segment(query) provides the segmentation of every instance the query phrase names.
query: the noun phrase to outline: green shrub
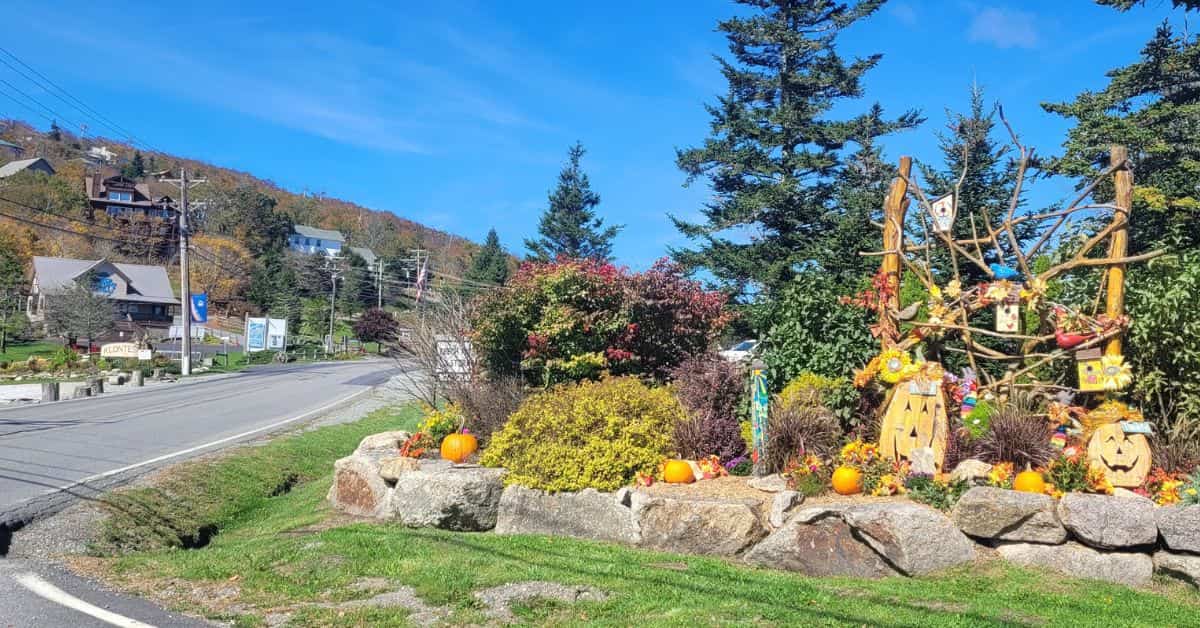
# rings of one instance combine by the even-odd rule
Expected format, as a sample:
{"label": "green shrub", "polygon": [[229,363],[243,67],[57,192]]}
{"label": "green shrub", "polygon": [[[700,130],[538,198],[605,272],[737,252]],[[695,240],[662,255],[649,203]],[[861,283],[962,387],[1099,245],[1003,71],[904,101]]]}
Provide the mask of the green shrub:
{"label": "green shrub", "polygon": [[948,511],[956,504],[958,500],[970,487],[966,480],[943,481],[926,474],[911,474],[906,478],[905,483],[908,497],[914,501],[928,505],[943,511]]}
{"label": "green shrub", "polygon": [[112,368],[110,362],[104,358],[100,358],[95,361],[95,366],[97,370],[103,371],[108,370]]}
{"label": "green shrub", "polygon": [[50,364],[56,370],[73,367],[78,363],[80,358],[79,354],[69,347],[63,346],[58,349],[50,358]]}
{"label": "green shrub", "polygon": [[463,414],[456,403],[450,403],[441,409],[425,407],[423,418],[418,430],[430,436],[435,444],[440,444],[445,437],[459,430],[464,422]]}
{"label": "green shrub", "polygon": [[822,405],[835,415],[846,429],[853,426],[860,395],[850,379],[843,377],[828,377],[808,371],[804,371],[790,381],[778,395],[777,402],[787,406],[801,405],[808,406]]}
{"label": "green shrub", "polygon": [[979,439],[989,432],[990,421],[992,416],[996,413],[996,407],[988,401],[980,400],[972,410],[968,413],[963,422],[965,428],[970,435],[972,439]]}
{"label": "green shrub", "polygon": [[575,491],[587,488],[610,491],[629,484],[638,472],[652,473],[670,452],[671,437],[676,424],[685,419],[685,411],[666,388],[650,388],[633,378],[622,377],[560,386],[526,399],[500,432],[495,433],[481,460],[483,465],[505,467],[508,471],[505,482],[550,491]]}
{"label": "green shrub", "polygon": [[866,364],[877,351],[878,341],[871,336],[869,329],[876,321],[871,313],[861,308],[839,302],[846,291],[833,279],[819,272],[803,272],[778,297],[756,311],[756,324],[763,333],[764,347],[763,359],[769,368],[771,377],[777,381],[789,381],[806,371],[830,377],[843,377],[852,369]]}

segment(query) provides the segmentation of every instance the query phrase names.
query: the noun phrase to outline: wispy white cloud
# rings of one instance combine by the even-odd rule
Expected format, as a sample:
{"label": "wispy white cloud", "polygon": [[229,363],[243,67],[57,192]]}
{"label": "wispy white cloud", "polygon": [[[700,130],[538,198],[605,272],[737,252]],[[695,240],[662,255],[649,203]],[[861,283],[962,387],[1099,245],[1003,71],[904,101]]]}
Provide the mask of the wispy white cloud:
{"label": "wispy white cloud", "polygon": [[968,28],[967,36],[969,41],[990,44],[1000,48],[1036,48],[1040,42],[1036,16],[1028,12],[1007,8],[987,7],[975,13]]}
{"label": "wispy white cloud", "polygon": [[920,21],[916,10],[910,3],[904,2],[891,2],[886,5],[888,13],[899,22],[906,26],[914,26]]}

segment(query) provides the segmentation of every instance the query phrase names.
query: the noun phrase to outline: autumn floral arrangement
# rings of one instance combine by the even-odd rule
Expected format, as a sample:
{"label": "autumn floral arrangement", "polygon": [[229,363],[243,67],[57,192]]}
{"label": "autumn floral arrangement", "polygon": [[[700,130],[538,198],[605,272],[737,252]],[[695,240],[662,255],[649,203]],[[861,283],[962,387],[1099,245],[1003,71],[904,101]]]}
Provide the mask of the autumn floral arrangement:
{"label": "autumn floral arrangement", "polygon": [[828,465],[818,456],[811,454],[806,454],[792,460],[786,465],[781,474],[787,481],[788,487],[810,497],[822,494],[828,489],[831,471]]}

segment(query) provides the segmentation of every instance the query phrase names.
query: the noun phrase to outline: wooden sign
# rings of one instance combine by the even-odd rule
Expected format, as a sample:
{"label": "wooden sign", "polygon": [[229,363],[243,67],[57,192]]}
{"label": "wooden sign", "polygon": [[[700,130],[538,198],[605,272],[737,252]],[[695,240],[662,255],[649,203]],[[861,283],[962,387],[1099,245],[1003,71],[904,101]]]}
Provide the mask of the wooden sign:
{"label": "wooden sign", "polygon": [[103,358],[126,358],[137,359],[139,356],[139,346],[134,343],[110,343],[101,346],[100,355]]}
{"label": "wooden sign", "polygon": [[1020,304],[1007,302],[996,303],[995,320],[995,331],[1005,333],[1015,333],[1019,332],[1020,326]]}
{"label": "wooden sign", "polygon": [[1104,390],[1103,378],[1102,351],[1098,348],[1079,351],[1076,354],[1079,389],[1084,392],[1100,392]]}
{"label": "wooden sign", "polygon": [[1150,472],[1152,461],[1151,447],[1145,435],[1138,433],[1126,433],[1120,423],[1103,424],[1095,430],[1089,440],[1087,453],[1089,461],[1101,467],[1105,472],[1106,478],[1116,487],[1135,488],[1141,486]]}
{"label": "wooden sign", "polygon": [[933,227],[936,232],[943,233],[949,233],[952,228],[955,216],[955,194],[951,192],[931,202],[930,205],[933,222]]}
{"label": "wooden sign", "polygon": [[896,460],[909,459],[915,450],[928,447],[933,449],[935,467],[941,472],[945,456],[948,423],[943,389],[940,385],[934,387],[933,394],[921,394],[930,391],[926,386],[896,386],[882,421],[880,433],[880,452],[882,456]]}

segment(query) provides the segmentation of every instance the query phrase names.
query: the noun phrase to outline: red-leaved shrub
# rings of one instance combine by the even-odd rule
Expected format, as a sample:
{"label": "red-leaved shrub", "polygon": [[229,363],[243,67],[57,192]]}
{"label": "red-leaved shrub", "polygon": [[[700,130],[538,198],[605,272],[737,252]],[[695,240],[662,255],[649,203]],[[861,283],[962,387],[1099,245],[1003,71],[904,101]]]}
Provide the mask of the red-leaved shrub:
{"label": "red-leaved shrub", "polygon": [[739,365],[731,363],[712,353],[705,353],[688,358],[671,371],[675,393],[689,418],[677,425],[674,434],[674,444],[679,455],[692,460],[716,454],[724,463],[746,454],[746,447],[741,435],[737,412],[746,388],[746,375]]}

